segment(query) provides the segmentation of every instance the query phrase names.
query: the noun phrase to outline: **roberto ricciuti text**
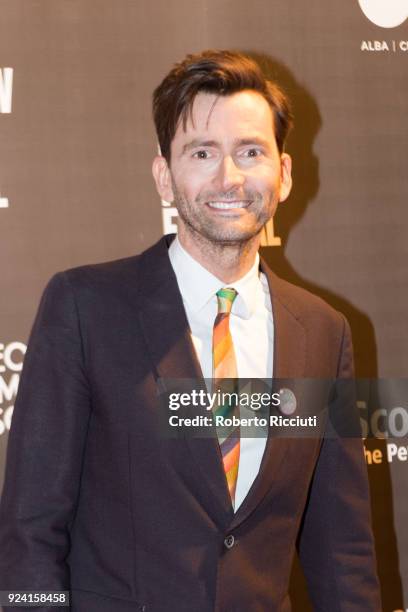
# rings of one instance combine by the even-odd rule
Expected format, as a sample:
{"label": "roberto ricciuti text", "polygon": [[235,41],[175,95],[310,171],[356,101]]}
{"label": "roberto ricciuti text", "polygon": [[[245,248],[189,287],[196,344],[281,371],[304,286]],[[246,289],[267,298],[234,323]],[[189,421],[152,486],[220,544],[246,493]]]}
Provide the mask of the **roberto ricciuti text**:
{"label": "roberto ricciuti text", "polygon": [[227,417],[219,415],[210,416],[204,415],[199,415],[192,417],[180,417],[172,414],[169,418],[169,424],[173,427],[211,427],[214,425],[217,427],[267,427],[269,423],[270,427],[317,427],[317,416],[299,417],[301,416],[289,417],[271,415],[267,418],[256,416],[241,418],[237,416]]}

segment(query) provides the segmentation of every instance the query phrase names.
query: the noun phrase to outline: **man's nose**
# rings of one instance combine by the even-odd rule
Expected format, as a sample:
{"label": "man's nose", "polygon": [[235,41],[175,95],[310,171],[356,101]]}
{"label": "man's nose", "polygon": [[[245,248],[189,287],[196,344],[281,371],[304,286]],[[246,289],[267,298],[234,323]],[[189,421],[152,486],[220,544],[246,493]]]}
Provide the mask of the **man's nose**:
{"label": "man's nose", "polygon": [[243,171],[237,165],[234,160],[231,156],[225,156],[222,160],[218,169],[217,175],[216,177],[217,187],[223,190],[223,191],[227,191],[234,187],[243,185],[245,178]]}

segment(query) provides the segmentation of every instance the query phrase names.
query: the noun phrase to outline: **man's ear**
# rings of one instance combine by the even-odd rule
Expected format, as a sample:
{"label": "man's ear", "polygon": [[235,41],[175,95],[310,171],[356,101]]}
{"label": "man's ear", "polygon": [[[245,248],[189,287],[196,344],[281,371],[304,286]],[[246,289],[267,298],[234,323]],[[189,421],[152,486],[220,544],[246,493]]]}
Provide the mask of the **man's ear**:
{"label": "man's ear", "polygon": [[279,202],[285,201],[289,195],[292,187],[292,178],[291,174],[292,166],[292,161],[290,156],[286,153],[282,153],[281,158],[281,182],[280,191]]}
{"label": "man's ear", "polygon": [[156,188],[162,200],[171,203],[174,199],[170,170],[168,164],[166,160],[163,156],[156,156],[153,161],[152,166],[152,172],[156,186]]}

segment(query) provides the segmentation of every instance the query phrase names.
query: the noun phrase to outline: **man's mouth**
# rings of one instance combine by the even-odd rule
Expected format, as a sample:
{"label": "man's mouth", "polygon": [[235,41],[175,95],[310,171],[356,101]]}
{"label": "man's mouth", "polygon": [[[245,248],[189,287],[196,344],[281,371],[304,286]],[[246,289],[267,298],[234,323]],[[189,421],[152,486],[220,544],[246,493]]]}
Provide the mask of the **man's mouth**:
{"label": "man's mouth", "polygon": [[251,202],[247,200],[243,201],[244,200],[237,200],[235,201],[213,201],[207,202],[207,205],[212,208],[223,210],[227,210],[241,208],[247,208]]}

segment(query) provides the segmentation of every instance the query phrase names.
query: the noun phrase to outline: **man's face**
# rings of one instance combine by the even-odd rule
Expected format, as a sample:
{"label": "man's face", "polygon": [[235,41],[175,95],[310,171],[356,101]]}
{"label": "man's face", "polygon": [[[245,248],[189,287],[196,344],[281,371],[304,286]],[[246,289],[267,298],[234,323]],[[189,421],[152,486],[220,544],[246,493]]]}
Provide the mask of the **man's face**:
{"label": "man's face", "polygon": [[291,186],[291,160],[287,154],[280,155],[276,143],[272,111],[266,100],[257,92],[247,90],[228,96],[217,96],[212,94],[198,93],[185,129],[180,121],[171,145],[171,157],[170,168],[162,157],[157,157],[153,163],[153,172],[158,190],[162,198],[175,204],[179,213],[179,238],[185,242],[202,237],[214,243],[236,243],[244,242],[258,234],[263,226],[274,214],[278,203],[288,196]]}

